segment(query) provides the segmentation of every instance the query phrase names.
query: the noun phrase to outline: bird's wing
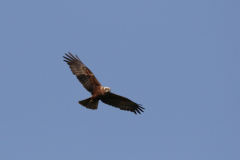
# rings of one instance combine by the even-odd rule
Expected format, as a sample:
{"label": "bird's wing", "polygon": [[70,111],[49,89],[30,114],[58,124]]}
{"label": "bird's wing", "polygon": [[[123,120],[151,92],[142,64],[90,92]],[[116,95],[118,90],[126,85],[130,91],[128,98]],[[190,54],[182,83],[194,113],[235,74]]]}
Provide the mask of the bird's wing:
{"label": "bird's wing", "polygon": [[145,112],[142,110],[146,108],[141,107],[141,105],[136,103],[132,101],[127,98],[115,94],[110,92],[107,92],[101,99],[102,102],[107,104],[121,109],[121,110],[125,110],[133,112],[136,114],[138,113],[141,114],[141,112]]}
{"label": "bird's wing", "polygon": [[84,87],[87,90],[93,94],[95,88],[101,85],[94,75],[81,61],[76,54],[75,58],[69,51],[67,55],[65,52],[66,57],[64,56],[62,56],[66,59],[63,61],[67,62],[67,63],[71,69],[72,72],[78,79]]}

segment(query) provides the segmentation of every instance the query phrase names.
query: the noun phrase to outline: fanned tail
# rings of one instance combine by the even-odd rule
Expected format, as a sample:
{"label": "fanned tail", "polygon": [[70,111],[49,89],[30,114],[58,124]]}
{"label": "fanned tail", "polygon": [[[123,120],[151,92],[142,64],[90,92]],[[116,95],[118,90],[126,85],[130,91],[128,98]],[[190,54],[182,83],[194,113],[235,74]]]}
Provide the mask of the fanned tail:
{"label": "fanned tail", "polygon": [[98,104],[99,100],[95,100],[94,102],[91,98],[92,97],[85,99],[86,100],[79,101],[79,105],[80,104],[86,107],[86,108],[93,109],[94,110],[98,108]]}

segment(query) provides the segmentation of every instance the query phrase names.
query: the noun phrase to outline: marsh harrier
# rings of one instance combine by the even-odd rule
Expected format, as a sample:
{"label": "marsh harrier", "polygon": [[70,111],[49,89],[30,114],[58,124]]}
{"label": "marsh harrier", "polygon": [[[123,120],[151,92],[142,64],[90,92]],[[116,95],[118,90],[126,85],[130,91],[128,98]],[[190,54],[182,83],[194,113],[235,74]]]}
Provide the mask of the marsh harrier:
{"label": "marsh harrier", "polygon": [[107,104],[121,109],[122,110],[130,111],[135,113],[135,114],[143,112],[144,107],[141,107],[141,105],[134,102],[129,99],[119,95],[112,93],[110,88],[108,87],[103,87],[99,82],[94,75],[81,61],[78,57],[77,55],[73,56],[69,51],[68,54],[65,53],[66,57],[62,56],[66,59],[64,60],[69,66],[72,72],[77,78],[81,83],[85,89],[91,93],[92,95],[91,97],[81,101],[79,101],[79,103],[87,108],[95,110],[98,106],[99,100],[103,101],[102,102]]}

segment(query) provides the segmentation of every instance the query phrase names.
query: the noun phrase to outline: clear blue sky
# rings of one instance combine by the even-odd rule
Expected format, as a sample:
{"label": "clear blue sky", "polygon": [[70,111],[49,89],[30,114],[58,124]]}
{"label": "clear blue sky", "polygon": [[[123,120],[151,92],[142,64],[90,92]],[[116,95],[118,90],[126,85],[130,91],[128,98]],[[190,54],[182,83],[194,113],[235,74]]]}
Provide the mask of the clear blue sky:
{"label": "clear blue sky", "polygon": [[[125,1],[114,1],[108,0],[96,1],[61,1],[53,0],[29,1],[3,0],[0,4],[0,47],[1,51],[0,66],[0,160],[24,160],[28,159],[41,160],[74,160],[78,159],[87,160],[103,159],[108,160],[142,160],[151,159],[174,160],[240,160],[240,0],[210,0],[194,1],[190,0],[152,1],[133,0]],[[87,109],[78,104],[78,101],[90,97],[90,93],[85,90],[72,73],[62,57],[68,51],[79,56],[85,65],[92,71],[103,86],[111,87],[112,92],[127,97],[132,100],[143,105],[146,109],[144,113],[140,115],[125,111],[100,103],[97,111]]]}

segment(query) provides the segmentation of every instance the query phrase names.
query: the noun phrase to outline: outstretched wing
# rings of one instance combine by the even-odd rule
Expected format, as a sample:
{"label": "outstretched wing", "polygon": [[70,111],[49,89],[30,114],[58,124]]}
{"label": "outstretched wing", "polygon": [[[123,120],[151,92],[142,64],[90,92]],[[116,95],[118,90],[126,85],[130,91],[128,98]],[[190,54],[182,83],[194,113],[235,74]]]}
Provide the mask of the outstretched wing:
{"label": "outstretched wing", "polygon": [[137,111],[140,115],[142,111],[143,113],[144,111],[142,110],[146,108],[141,107],[141,105],[136,103],[132,101],[127,98],[115,94],[110,92],[107,92],[101,99],[102,102],[107,104],[121,109],[121,110],[125,110],[133,112],[136,114],[137,114]]}
{"label": "outstretched wing", "polygon": [[68,57],[62,56],[66,59],[63,61],[67,62],[67,63],[71,69],[72,72],[78,79],[84,87],[87,90],[93,94],[95,88],[101,85],[97,79],[96,79],[94,75],[81,61],[78,57],[79,56],[74,57],[70,52],[67,52],[70,54],[64,54]]}

